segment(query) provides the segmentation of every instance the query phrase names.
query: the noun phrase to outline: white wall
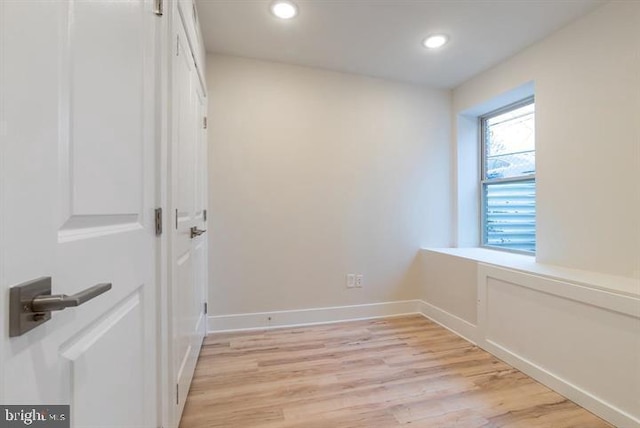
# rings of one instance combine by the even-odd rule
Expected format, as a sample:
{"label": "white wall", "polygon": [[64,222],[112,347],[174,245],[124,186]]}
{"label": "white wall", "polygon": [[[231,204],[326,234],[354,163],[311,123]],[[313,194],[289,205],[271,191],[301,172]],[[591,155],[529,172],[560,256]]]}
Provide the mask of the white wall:
{"label": "white wall", "polygon": [[[417,259],[420,271],[424,275],[424,279],[421,299],[433,306],[449,314],[454,315],[462,320],[475,326],[477,322],[477,304],[475,296],[477,296],[477,262],[473,260],[455,257],[433,251],[422,251]],[[465,335],[469,339],[474,340],[469,335]]]}
{"label": "white wall", "polygon": [[536,102],[537,196],[537,258],[479,249],[453,249],[422,252],[419,261],[425,313],[520,369],[620,427],[640,427],[640,337],[637,333],[640,310],[640,2],[608,2],[607,4],[501,64],[454,89],[452,107],[454,128],[452,144],[455,238],[459,246],[477,245],[478,186],[465,180],[477,179],[477,138],[474,115],[498,106],[491,103],[534,89]]}
{"label": "white wall", "polygon": [[[453,91],[453,114],[457,115],[530,81],[535,81],[536,115],[538,261],[563,266],[640,279],[640,2],[620,1],[607,4],[505,62],[465,83]],[[459,210],[458,241],[463,243],[470,240],[465,231],[474,229],[467,224],[478,217],[476,213]],[[469,205],[465,203],[468,195],[458,195],[460,209]]]}
{"label": "white wall", "polygon": [[[210,185],[210,306],[215,315],[322,307],[414,299],[418,296],[418,282],[412,279],[414,260],[421,246],[446,246],[450,244],[450,131],[450,93],[371,78],[236,57],[214,55],[208,57]],[[364,273],[364,289],[345,289],[345,273]]]}

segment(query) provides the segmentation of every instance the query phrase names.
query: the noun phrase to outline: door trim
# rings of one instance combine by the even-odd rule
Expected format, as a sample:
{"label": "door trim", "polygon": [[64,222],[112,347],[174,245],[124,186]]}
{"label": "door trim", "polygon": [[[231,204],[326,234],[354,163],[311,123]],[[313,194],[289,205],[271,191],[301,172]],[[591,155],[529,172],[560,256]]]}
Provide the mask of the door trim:
{"label": "door trim", "polygon": [[[0,317],[0,331],[2,336],[0,340],[0,403],[5,403],[4,376],[4,360],[5,356],[4,343],[8,335],[8,328],[7,321],[9,314],[8,308],[7,293],[4,292],[6,286],[5,265],[5,246],[0,245],[0,310],[4,315]],[[0,243],[6,242],[4,235],[5,231],[5,199],[4,199],[6,183],[4,173],[6,170],[4,163],[6,158],[5,153],[5,128],[6,124],[4,99],[0,99],[0,138],[0,175],[0,206]],[[6,19],[5,8],[5,3],[0,0],[0,52],[5,52],[5,26],[3,21]],[[0,93],[4,93],[5,81],[5,61],[0,61]]]}
{"label": "door trim", "polygon": [[157,48],[156,63],[157,78],[156,83],[156,123],[157,146],[156,155],[156,206],[163,208],[162,221],[165,226],[164,233],[156,237],[156,276],[158,291],[156,298],[157,312],[156,331],[158,363],[157,372],[157,387],[156,396],[158,405],[157,414],[159,426],[173,428],[174,394],[173,382],[171,380],[171,337],[170,322],[171,316],[169,272],[171,252],[170,240],[171,216],[169,201],[170,179],[169,172],[169,148],[171,133],[171,84],[173,53],[173,17],[176,12],[176,1],[165,2],[163,15],[156,18],[156,44]]}

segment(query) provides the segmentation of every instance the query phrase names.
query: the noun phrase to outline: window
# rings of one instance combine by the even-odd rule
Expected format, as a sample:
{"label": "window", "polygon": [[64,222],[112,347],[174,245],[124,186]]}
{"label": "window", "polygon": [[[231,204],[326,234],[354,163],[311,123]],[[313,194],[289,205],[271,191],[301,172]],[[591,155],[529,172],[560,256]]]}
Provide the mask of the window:
{"label": "window", "polygon": [[534,253],[536,244],[535,197],[536,193],[535,176],[535,106],[533,98],[529,98],[488,114],[480,118],[482,158],[481,177],[482,211],[482,242],[483,246],[507,250]]}

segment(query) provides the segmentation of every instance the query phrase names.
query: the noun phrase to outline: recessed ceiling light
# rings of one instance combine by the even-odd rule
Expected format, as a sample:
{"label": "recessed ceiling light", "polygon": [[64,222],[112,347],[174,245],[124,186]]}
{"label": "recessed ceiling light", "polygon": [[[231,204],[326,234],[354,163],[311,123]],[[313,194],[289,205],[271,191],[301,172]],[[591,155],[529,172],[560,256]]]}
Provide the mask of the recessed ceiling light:
{"label": "recessed ceiling light", "polygon": [[448,42],[448,38],[446,35],[440,34],[429,35],[423,42],[423,45],[427,48],[431,49],[435,49],[441,47],[447,43]]}
{"label": "recessed ceiling light", "polygon": [[272,13],[277,17],[281,19],[289,19],[294,18],[298,14],[298,10],[297,6],[293,3],[289,1],[285,0],[279,0],[272,3],[270,8]]}

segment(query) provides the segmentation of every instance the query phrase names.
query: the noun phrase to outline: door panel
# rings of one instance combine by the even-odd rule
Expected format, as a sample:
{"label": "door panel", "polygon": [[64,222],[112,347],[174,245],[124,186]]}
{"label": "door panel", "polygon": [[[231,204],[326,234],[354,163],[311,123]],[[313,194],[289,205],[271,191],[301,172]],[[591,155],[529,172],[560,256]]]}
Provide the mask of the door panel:
{"label": "door panel", "polygon": [[124,2],[57,1],[53,2],[2,1],[3,101],[12,108],[3,112],[2,167],[3,178],[0,196],[4,219],[0,227],[0,249],[4,268],[0,290],[5,296],[11,286],[43,276],[52,277],[52,294],[74,294],[99,282],[112,282],[112,290],[76,308],[53,313],[51,320],[19,337],[9,338],[6,327],[2,333],[2,402],[9,404],[70,404],[73,427],[156,426],[155,239],[152,220],[155,196],[154,136],[155,20],[151,1],[131,0]]}
{"label": "door panel", "polygon": [[174,125],[172,143],[172,191],[176,221],[172,236],[173,266],[172,278],[173,324],[173,356],[172,369],[177,387],[176,418],[177,425],[183,409],[199,353],[206,329],[206,318],[204,313],[205,289],[202,273],[206,264],[206,255],[203,251],[207,234],[195,237],[191,236],[191,228],[205,229],[203,220],[204,200],[202,194],[206,189],[201,177],[206,173],[206,164],[201,156],[202,132],[203,119],[202,114],[203,97],[191,49],[179,14],[176,18],[176,41],[177,51],[174,60]]}
{"label": "door panel", "polygon": [[140,1],[119,2],[117,7],[110,1],[87,2],[83,1],[68,2],[69,31],[66,41],[67,46],[68,72],[63,78],[71,77],[69,84],[69,94],[71,118],[69,139],[64,140],[70,145],[72,215],[117,215],[138,213],[142,207],[142,167],[145,120],[143,98],[139,96],[144,85],[145,73],[145,4]]}
{"label": "door panel", "polygon": [[[63,346],[61,354],[68,361],[70,397],[70,403],[73,410],[73,420],[80,425],[90,425],[103,410],[106,401],[111,409],[110,422],[115,427],[144,426],[145,420],[144,385],[146,381],[144,366],[145,362],[144,345],[144,318],[141,293],[137,290],[134,294],[120,303],[100,320],[75,337],[69,346]],[[127,394],[121,393],[125,384],[127,389]],[[112,367],[119,367],[118,371],[113,371]]]}

